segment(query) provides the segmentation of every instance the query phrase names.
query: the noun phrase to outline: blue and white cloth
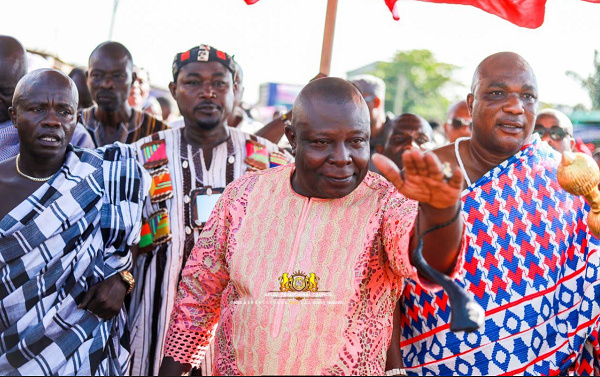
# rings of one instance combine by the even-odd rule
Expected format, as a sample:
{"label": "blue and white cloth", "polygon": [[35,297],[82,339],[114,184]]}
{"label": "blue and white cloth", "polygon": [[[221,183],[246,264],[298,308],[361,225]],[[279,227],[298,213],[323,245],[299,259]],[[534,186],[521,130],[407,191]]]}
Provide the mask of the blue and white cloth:
{"label": "blue and white cloth", "polygon": [[65,163],[56,175],[0,220],[0,375],[124,375],[128,373],[129,355],[129,343],[124,310],[116,317],[107,321],[77,307],[90,287],[120,271],[131,268],[132,262],[129,246],[138,242],[141,225],[142,208],[150,182],[150,177],[141,165],[137,163],[134,149],[122,144],[117,144],[94,150],[68,147]]}
{"label": "blue and white cloth", "polygon": [[0,162],[17,155],[19,151],[19,139],[17,129],[13,125],[12,121],[8,120],[0,124]]}

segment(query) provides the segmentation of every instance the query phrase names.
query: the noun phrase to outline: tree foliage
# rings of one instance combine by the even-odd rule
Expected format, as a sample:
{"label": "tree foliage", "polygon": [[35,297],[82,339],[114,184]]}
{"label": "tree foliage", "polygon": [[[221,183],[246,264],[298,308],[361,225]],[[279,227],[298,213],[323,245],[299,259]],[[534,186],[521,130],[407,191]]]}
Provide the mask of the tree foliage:
{"label": "tree foliage", "polygon": [[452,78],[453,73],[459,67],[437,61],[432,52],[426,49],[414,50],[397,52],[392,62],[383,62],[378,65],[373,74],[383,79],[386,84],[386,97],[385,106],[387,110],[391,110],[397,115],[408,112],[420,115],[427,119],[445,120],[445,116],[449,101],[439,91],[449,83],[456,83]]}
{"label": "tree foliage", "polygon": [[567,71],[566,73],[573,78],[578,81],[579,81],[583,88],[587,90],[591,99],[592,103],[593,109],[600,110],[600,58],[598,50],[595,50],[594,59],[594,66],[595,72],[591,75],[586,78],[582,77],[576,73],[571,71]]}

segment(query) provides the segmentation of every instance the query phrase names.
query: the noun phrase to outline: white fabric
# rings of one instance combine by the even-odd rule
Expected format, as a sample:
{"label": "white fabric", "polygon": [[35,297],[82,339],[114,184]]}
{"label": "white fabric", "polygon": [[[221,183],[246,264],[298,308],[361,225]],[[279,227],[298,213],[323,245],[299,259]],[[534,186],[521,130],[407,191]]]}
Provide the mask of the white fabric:
{"label": "white fabric", "polygon": [[461,137],[456,140],[454,145],[456,158],[463,174],[464,178],[467,183],[467,187],[470,187],[472,184],[468,175],[465,169],[463,162],[461,158],[459,149],[459,145],[461,141],[470,139],[470,137]]}

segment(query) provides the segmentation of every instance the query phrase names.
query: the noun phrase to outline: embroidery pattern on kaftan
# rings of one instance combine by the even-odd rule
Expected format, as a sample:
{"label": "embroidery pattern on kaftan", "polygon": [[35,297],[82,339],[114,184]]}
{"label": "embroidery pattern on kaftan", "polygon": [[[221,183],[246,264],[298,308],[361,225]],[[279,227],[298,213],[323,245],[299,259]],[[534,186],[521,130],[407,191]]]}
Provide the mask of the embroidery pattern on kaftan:
{"label": "embroidery pattern on kaftan", "polygon": [[[246,175],[228,186],[200,237],[184,270],[167,340],[165,355],[185,363],[198,364],[216,325],[215,373],[232,375],[247,374],[383,374],[385,364],[385,353],[391,337],[391,323],[394,304],[398,298],[404,275],[416,278],[416,271],[408,262],[408,246],[417,209],[416,203],[403,197],[387,182],[377,175],[369,173],[357,189],[346,197],[333,200],[303,197],[293,191],[290,181],[294,165]],[[280,279],[283,273],[313,273],[319,277],[319,292],[329,293],[329,301],[308,303],[312,300],[265,299],[280,294]]]}
{"label": "embroidery pattern on kaftan", "polygon": [[[249,135],[236,129],[228,128],[229,137],[213,148],[211,164],[206,163],[203,150],[185,141],[183,128],[162,131],[133,144],[138,152],[138,158],[152,174],[168,171],[170,196],[158,198],[155,191],[144,205],[144,219],[151,219],[161,211],[168,216],[161,229],[165,235],[167,227],[170,233],[163,237],[160,245],[155,242],[158,234],[150,227],[142,235],[149,235],[149,241],[144,243],[147,247],[141,249],[134,272],[137,284],[132,293],[130,312],[132,347],[132,374],[141,375],[158,374],[160,365],[164,352],[164,343],[172,309],[176,296],[181,270],[202,230],[201,226],[196,226],[192,220],[195,201],[193,192],[204,187],[210,187],[214,190],[226,187],[235,179],[245,174],[249,166],[245,162],[247,142],[254,139],[262,145],[262,149],[270,153],[280,150],[277,146],[264,139]],[[212,356],[210,352],[202,366],[203,374],[210,374],[212,369],[210,362]]]}

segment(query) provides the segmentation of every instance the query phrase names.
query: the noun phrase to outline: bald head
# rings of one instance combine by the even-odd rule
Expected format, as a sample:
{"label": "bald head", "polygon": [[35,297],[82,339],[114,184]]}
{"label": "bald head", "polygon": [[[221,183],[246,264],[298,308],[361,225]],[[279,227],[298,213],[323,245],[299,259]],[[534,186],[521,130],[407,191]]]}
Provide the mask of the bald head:
{"label": "bald head", "polygon": [[542,140],[546,142],[555,149],[561,153],[568,151],[572,151],[575,147],[576,142],[573,136],[573,126],[571,120],[563,113],[554,109],[544,109],[538,112],[535,124],[534,132],[538,134]]}
{"label": "bald head", "polygon": [[94,61],[98,59],[111,59],[117,61],[126,61],[129,69],[133,70],[133,60],[132,56],[130,52],[125,46],[118,42],[104,42],[99,45],[94,49],[90,55],[89,62],[90,69]]}
{"label": "bald head", "polygon": [[292,127],[296,128],[296,124],[301,120],[307,111],[315,111],[319,104],[337,105],[340,109],[344,106],[352,106],[356,108],[359,119],[365,121],[369,124],[369,110],[361,94],[356,87],[344,79],[332,77],[326,77],[311,82],[302,89],[295,101],[293,109]]}
{"label": "bald head", "polygon": [[361,183],[368,171],[369,157],[370,118],[368,108],[359,91],[349,82],[339,78],[323,78],[312,81],[301,90],[294,104],[291,127],[286,127],[285,131],[296,157],[296,168],[292,184],[295,191],[302,196],[334,199],[348,195]]}
{"label": "bald head", "polygon": [[20,42],[11,36],[0,35],[0,71],[5,72],[17,78],[17,81],[27,73],[27,63],[26,50]]}
{"label": "bald head", "polygon": [[91,96],[91,94],[87,85],[86,71],[86,67],[76,67],[69,73],[69,77],[74,81],[77,87],[79,94],[79,108],[85,108],[93,106],[93,102]]}
{"label": "bald head", "polygon": [[79,79],[80,78],[85,78],[85,69],[82,67],[76,67],[72,69],[68,76],[72,79],[75,80],[75,78]]}
{"label": "bald head", "polygon": [[489,56],[482,61],[477,67],[474,74],[471,87],[471,92],[474,93],[479,83],[483,77],[491,76],[497,69],[497,67],[504,66],[511,66],[513,69],[525,71],[531,75],[537,90],[537,82],[533,70],[527,61],[519,55],[513,52],[500,52]]}
{"label": "bald head", "polygon": [[77,124],[77,115],[78,93],[75,83],[66,75],[58,70],[45,68],[34,71],[24,76],[19,82],[15,90],[13,105],[9,110],[12,121],[19,134],[20,146],[20,153],[36,155],[41,158],[63,158],[66,149],[71,140]]}
{"label": "bald head", "polygon": [[555,118],[557,125],[561,128],[567,133],[572,136],[573,134],[573,126],[571,120],[567,116],[567,115],[560,111],[555,109],[547,108],[542,110],[537,113],[537,119],[545,118],[547,117],[551,118]]}
{"label": "bald head", "polygon": [[392,120],[392,127],[388,131],[388,135],[392,132],[394,128],[405,129],[418,129],[427,136],[431,139],[433,135],[433,130],[431,126],[427,120],[420,116],[416,114],[408,113],[404,113]]}
{"label": "bald head", "polygon": [[371,132],[371,138],[376,139],[383,135],[384,128],[384,123],[386,122],[385,105],[385,93],[386,89],[384,81],[380,78],[370,75],[359,75],[349,79],[350,82],[357,87],[362,95],[365,99],[370,112]]}
{"label": "bald head", "polygon": [[12,105],[13,93],[16,86],[19,81],[27,72],[27,61],[26,50],[18,40],[10,36],[0,35],[0,123],[7,121],[9,118],[8,108]]}
{"label": "bald head", "polygon": [[402,155],[406,152],[415,149],[426,150],[430,148],[430,143],[433,138],[433,131],[430,124],[422,117],[418,115],[410,113],[405,113],[393,119],[390,126],[387,131],[383,146],[377,149],[382,153],[396,163],[399,168],[403,169]]}
{"label": "bald head", "polygon": [[383,80],[377,77],[370,75],[361,75],[355,76],[348,80],[355,85],[365,97],[372,95],[376,96],[382,99],[386,98],[385,97],[385,92],[386,88]]}
{"label": "bald head", "polygon": [[76,110],[77,109],[78,99],[78,91],[76,86],[72,79],[62,72],[55,69],[46,68],[36,70],[24,76],[19,82],[15,90],[13,104],[15,108],[19,106],[20,102],[25,100],[29,100],[31,96],[42,91],[46,91],[56,92],[63,91],[69,94],[66,96],[71,100]]}
{"label": "bald head", "polygon": [[446,120],[444,124],[444,132],[446,137],[451,144],[461,137],[471,137],[471,116],[469,113],[467,102],[463,100],[455,103],[451,105],[447,112]]}
{"label": "bald head", "polygon": [[461,116],[468,115],[468,108],[467,103],[464,99],[460,101],[456,102],[449,107],[447,111],[447,120],[451,120],[453,118],[457,116]]}
{"label": "bald head", "polygon": [[133,70],[133,61],[130,53],[125,46],[117,42],[105,42],[96,47],[90,56],[89,63],[87,84],[93,100],[98,106],[98,108],[101,112],[112,113],[120,111],[126,113],[130,111],[130,106],[128,102],[132,86],[136,80],[136,75]]}
{"label": "bald head", "polygon": [[467,97],[467,105],[472,118],[472,127],[471,144],[477,145],[480,150],[486,150],[498,160],[505,159],[513,155],[520,150],[532,134],[538,105],[538,91],[536,78],[532,68],[520,55],[512,52],[500,52],[485,58],[478,66],[473,77],[472,90]]}

